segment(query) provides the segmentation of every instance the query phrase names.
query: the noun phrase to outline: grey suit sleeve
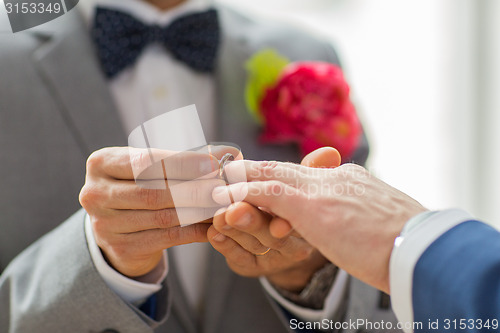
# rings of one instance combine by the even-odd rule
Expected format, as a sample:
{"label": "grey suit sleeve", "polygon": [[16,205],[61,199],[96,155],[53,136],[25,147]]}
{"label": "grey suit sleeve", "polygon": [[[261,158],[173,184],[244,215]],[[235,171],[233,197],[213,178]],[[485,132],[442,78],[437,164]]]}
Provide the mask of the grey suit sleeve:
{"label": "grey suit sleeve", "polygon": [[166,285],[158,294],[157,321],[153,320],[132,305],[126,303],[108,288],[94,267],[88,250],[84,232],[84,222],[85,212],[81,210],[64,223],[28,248],[13,260],[0,277],[0,332],[18,333],[25,332],[49,333],[60,332],[101,332],[107,329],[112,329],[122,333],[127,332],[151,332],[166,319],[170,305]]}

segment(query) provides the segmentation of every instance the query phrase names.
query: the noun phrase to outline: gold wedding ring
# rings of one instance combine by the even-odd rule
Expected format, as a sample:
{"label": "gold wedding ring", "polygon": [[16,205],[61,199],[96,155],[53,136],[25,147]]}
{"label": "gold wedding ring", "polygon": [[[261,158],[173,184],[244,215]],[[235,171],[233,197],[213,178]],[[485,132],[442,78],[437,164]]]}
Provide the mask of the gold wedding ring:
{"label": "gold wedding ring", "polygon": [[267,254],[271,249],[272,248],[268,248],[265,252],[254,254],[257,256],[263,256]]}

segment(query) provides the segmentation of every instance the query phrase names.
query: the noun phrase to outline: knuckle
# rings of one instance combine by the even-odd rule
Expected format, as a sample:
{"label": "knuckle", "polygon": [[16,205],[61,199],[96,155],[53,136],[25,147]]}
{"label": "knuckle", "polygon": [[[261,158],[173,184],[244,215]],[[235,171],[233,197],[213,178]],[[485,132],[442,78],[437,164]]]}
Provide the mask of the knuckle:
{"label": "knuckle", "polygon": [[87,171],[88,173],[92,173],[100,169],[101,169],[103,162],[104,164],[106,152],[107,152],[111,149],[109,148],[104,148],[93,152],[88,158],[86,162]]}
{"label": "knuckle", "polygon": [[84,185],[80,191],[79,196],[79,201],[82,207],[86,209],[86,208],[89,204],[89,201],[88,190],[86,187],[86,185]]}
{"label": "knuckle", "polygon": [[[152,162],[150,157],[149,152],[142,149],[137,149],[132,151],[131,151],[127,157],[127,155],[123,156],[123,158],[129,161],[132,169],[133,170],[138,174],[144,171],[149,167],[151,166]],[[122,162],[126,162],[128,161],[124,161]]]}
{"label": "knuckle", "polygon": [[98,236],[105,235],[108,230],[109,226],[109,222],[106,219],[98,217],[93,217],[91,220],[92,228],[95,235]]}
{"label": "knuckle", "polygon": [[349,163],[344,165],[344,168],[348,171],[349,175],[366,175],[368,172],[365,168],[359,165],[353,163]]}
{"label": "knuckle", "polygon": [[137,189],[138,193],[137,194],[139,201],[145,205],[146,207],[154,209],[154,208],[158,208],[160,205],[160,198],[159,191],[152,189],[150,189],[139,187]]}
{"label": "knuckle", "polygon": [[205,224],[195,224],[193,229],[192,230],[192,234],[190,235],[194,241],[198,242],[203,241],[207,238],[207,233],[209,226]]}
{"label": "knuckle", "polygon": [[155,215],[154,218],[158,227],[163,228],[168,228],[172,227],[175,223],[176,219],[176,217],[175,213],[173,209],[160,209],[162,210],[157,210],[154,215]]}
{"label": "knuckle", "polygon": [[261,161],[257,163],[256,167],[256,171],[261,179],[265,179],[272,176],[274,169],[278,168],[279,163],[276,161]]}
{"label": "knuckle", "polygon": [[208,233],[209,225],[205,224],[203,224],[197,223],[199,224],[194,224],[188,235],[189,242],[208,242],[207,233]]}
{"label": "knuckle", "polygon": [[269,245],[270,248],[275,249],[279,249],[277,250],[284,248],[288,240],[286,238],[280,239],[273,238],[270,244]]}
{"label": "knuckle", "polygon": [[357,164],[352,163],[348,163],[347,165],[354,170],[363,171],[367,170],[363,167]]}
{"label": "knuckle", "polygon": [[265,246],[262,244],[257,240],[256,240],[249,244],[249,248],[251,253],[261,253],[265,252],[268,248],[269,247]]}
{"label": "knuckle", "polygon": [[181,233],[181,229],[179,228],[169,228],[164,230],[165,237],[164,238],[170,243],[176,243],[176,241],[180,239]]}
{"label": "knuckle", "polygon": [[311,247],[303,247],[295,252],[294,257],[297,262],[301,262],[309,259],[313,253],[314,249]]}
{"label": "knuckle", "polygon": [[93,209],[97,204],[101,203],[103,198],[103,194],[101,190],[96,186],[93,186],[87,183],[82,187],[82,188],[79,195],[79,199],[80,203],[82,206],[84,208],[88,211]]}
{"label": "knuckle", "polygon": [[259,165],[262,170],[271,170],[277,167],[280,164],[276,161],[261,161]]}
{"label": "knuckle", "polygon": [[269,185],[269,190],[271,194],[275,194],[277,195],[281,194],[284,188],[284,184],[278,181],[274,180],[272,181],[270,181],[268,187]]}
{"label": "knuckle", "polygon": [[184,227],[177,226],[170,228],[162,230],[162,240],[164,248],[168,248],[173,246],[196,242],[208,242],[207,233],[210,226],[206,224],[196,224]]}

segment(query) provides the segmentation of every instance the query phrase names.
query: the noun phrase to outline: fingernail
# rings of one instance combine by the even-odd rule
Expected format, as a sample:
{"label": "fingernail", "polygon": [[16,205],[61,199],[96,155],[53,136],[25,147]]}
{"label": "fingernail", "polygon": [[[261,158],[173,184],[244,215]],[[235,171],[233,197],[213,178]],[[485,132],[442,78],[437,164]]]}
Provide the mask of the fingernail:
{"label": "fingernail", "polygon": [[218,242],[222,242],[226,240],[227,238],[226,236],[220,233],[219,233],[211,239],[215,240],[214,241]]}
{"label": "fingernail", "polygon": [[233,228],[230,226],[226,224],[226,225],[221,228],[225,231],[231,231]]}
{"label": "fingernail", "polygon": [[252,221],[252,216],[250,213],[246,213],[239,219],[235,222],[235,226],[239,227],[240,228],[245,228],[249,226]]}

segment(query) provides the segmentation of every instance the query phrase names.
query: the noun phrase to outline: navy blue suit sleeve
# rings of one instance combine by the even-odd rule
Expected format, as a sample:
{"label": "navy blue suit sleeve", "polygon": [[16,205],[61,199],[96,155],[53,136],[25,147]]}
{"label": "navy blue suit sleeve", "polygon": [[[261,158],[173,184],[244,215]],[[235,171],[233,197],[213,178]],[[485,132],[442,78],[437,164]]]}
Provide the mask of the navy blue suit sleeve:
{"label": "navy blue suit sleeve", "polygon": [[[439,321],[439,332],[500,332],[500,329],[486,328],[479,329],[479,319],[484,323],[488,320],[491,325],[493,319],[500,320],[500,233],[490,226],[477,221],[468,221],[453,228],[436,240],[424,253],[419,260],[415,268],[413,280],[413,295],[414,321],[423,323],[423,332],[429,332],[428,322]],[[469,324],[471,319],[477,322],[475,326],[471,325],[464,329],[455,328],[452,321],[452,327],[446,331],[444,326],[447,319],[451,321],[465,319]]]}

